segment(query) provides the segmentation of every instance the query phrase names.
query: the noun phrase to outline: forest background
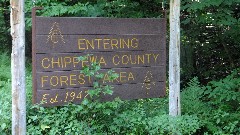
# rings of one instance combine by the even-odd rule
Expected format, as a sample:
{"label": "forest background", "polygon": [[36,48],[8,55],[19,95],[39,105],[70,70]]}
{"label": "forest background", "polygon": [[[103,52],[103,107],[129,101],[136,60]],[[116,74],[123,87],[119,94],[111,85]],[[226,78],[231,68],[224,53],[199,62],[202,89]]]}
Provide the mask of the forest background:
{"label": "forest background", "polygon": [[[35,0],[35,2],[29,0],[25,0],[26,34],[27,96],[27,130],[28,134],[112,134],[170,134],[174,133],[181,134],[240,134],[240,54],[240,40],[239,36],[240,26],[240,0],[181,0],[181,95],[182,115],[175,118],[168,117],[168,97],[157,99],[146,99],[142,100],[122,101],[116,98],[116,101],[103,103],[95,102],[84,102],[79,105],[70,105],[62,107],[48,108],[44,108],[31,105],[31,92],[32,88],[31,79],[31,7],[38,6],[44,7],[44,10],[38,11],[37,15],[46,16],[54,16],[101,17],[128,18],[158,18],[162,17],[163,4],[165,10],[169,11],[169,0],[163,0],[80,0]],[[4,134],[11,134],[11,75],[10,56],[12,45],[10,31],[10,4],[9,0],[0,0],[0,83],[0,132]]]}

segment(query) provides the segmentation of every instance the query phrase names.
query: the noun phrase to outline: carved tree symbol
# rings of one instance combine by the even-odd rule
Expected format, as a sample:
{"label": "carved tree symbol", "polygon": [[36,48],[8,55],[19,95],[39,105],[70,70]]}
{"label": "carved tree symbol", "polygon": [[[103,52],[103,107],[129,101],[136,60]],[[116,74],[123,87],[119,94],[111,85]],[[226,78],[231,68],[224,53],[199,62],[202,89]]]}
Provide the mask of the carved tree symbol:
{"label": "carved tree symbol", "polygon": [[60,39],[64,44],[65,42],[63,36],[61,33],[61,31],[59,27],[59,23],[55,22],[54,22],[51,28],[48,36],[47,43],[49,42],[53,43],[52,44],[54,48],[56,43],[57,44],[59,41]]}
{"label": "carved tree symbol", "polygon": [[153,85],[156,85],[154,81],[152,81],[153,79],[153,75],[151,71],[147,71],[146,75],[144,79],[144,83],[143,81],[142,85],[143,83],[142,88],[145,88],[146,89],[146,93],[149,94],[149,90],[151,89]]}

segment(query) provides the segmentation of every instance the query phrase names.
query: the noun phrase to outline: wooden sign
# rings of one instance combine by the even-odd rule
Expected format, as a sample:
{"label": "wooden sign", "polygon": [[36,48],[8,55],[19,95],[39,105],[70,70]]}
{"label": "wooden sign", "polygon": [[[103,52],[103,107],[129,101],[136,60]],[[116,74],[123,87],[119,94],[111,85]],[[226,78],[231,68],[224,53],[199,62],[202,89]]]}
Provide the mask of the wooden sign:
{"label": "wooden sign", "polygon": [[[34,14],[33,19],[33,79],[33,99],[34,103],[44,103],[43,106],[57,106],[65,104],[69,102],[80,103],[84,97],[88,96],[86,91],[92,87],[93,78],[86,76],[80,72],[84,65],[88,65],[92,62],[99,62],[103,73],[112,68],[120,77],[111,82],[106,74],[100,83],[109,84],[114,87],[113,95],[101,97],[105,100],[111,100],[116,97],[123,99],[134,99],[160,97],[165,95],[166,49],[165,50],[166,38],[166,19],[128,19],[106,18],[85,18],[63,17],[36,17]],[[79,61],[78,57],[87,55],[92,54],[86,61]]]}

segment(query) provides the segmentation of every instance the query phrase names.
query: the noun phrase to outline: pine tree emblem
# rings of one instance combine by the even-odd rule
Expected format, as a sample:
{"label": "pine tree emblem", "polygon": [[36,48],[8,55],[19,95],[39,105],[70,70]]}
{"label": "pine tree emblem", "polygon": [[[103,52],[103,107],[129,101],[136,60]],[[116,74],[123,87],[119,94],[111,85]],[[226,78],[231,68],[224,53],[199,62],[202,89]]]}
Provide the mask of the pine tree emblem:
{"label": "pine tree emblem", "polygon": [[149,91],[152,87],[153,86],[157,85],[156,84],[156,82],[152,81],[153,79],[153,75],[151,71],[147,71],[146,76],[145,74],[144,82],[142,84],[142,88],[145,88],[146,89],[146,93],[149,94]]}
{"label": "pine tree emblem", "polygon": [[53,48],[54,48],[56,44],[60,41],[63,41],[61,42],[65,43],[64,39],[59,26],[59,23],[55,22],[54,22],[51,28],[48,36],[47,43],[50,42],[52,43]]}

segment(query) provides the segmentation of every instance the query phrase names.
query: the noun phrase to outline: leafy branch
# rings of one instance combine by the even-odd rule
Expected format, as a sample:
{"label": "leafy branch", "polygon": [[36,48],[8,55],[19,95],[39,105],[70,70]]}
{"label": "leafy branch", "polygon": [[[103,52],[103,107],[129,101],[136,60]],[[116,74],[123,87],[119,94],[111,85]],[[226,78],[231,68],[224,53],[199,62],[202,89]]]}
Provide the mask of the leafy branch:
{"label": "leafy branch", "polygon": [[[93,84],[93,88],[87,91],[87,92],[91,99],[92,98],[98,98],[102,95],[106,95],[107,94],[112,95],[113,93],[113,88],[112,86],[107,84],[107,85],[102,83],[103,81],[104,75],[106,75],[108,76],[110,81],[112,81],[118,78],[120,76],[112,70],[107,71],[106,73],[100,72],[101,68],[100,63],[96,61],[97,62],[90,62],[90,65],[84,65],[83,69],[80,72],[87,76],[88,76],[94,79]],[[80,61],[84,61],[88,60],[88,58],[93,54],[87,54],[89,55],[81,56],[79,58]]]}

